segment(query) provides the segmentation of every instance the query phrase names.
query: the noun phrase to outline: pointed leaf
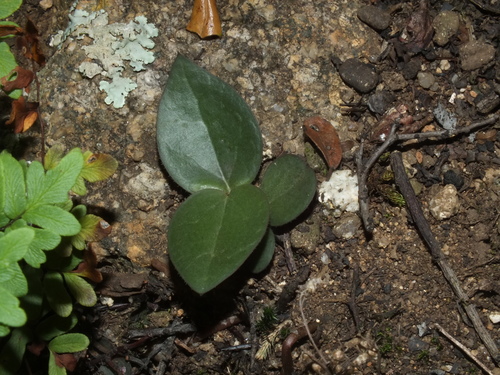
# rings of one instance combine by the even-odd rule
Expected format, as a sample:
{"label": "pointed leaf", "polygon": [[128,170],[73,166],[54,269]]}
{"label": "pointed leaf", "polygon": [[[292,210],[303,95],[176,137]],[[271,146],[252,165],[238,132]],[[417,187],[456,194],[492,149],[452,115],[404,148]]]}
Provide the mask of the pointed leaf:
{"label": "pointed leaf", "polygon": [[64,273],[64,278],[69,289],[75,300],[83,306],[89,307],[94,306],[97,301],[97,297],[93,288],[88,282],[81,277],[73,273]]}
{"label": "pointed leaf", "polygon": [[221,189],[227,191],[236,186],[252,182],[257,174],[260,167],[262,148],[261,134],[258,124],[249,107],[233,88],[182,56],[178,56],[174,63],[159,107],[157,123],[157,139],[160,156],[169,174],[180,186],[190,192],[194,192],[207,188]]}
{"label": "pointed leaf", "polygon": [[89,344],[89,339],[85,335],[78,333],[70,333],[55,337],[49,344],[48,347],[51,351],[58,353],[73,353],[85,350]]}
{"label": "pointed leaf", "polygon": [[44,205],[40,205],[29,208],[23,215],[23,219],[29,223],[34,224],[62,236],[70,236],[78,234],[81,229],[80,223],[78,221],[72,214],[56,206],[45,204]]}
{"label": "pointed leaf", "polygon": [[29,166],[27,174],[28,204],[29,209],[37,205],[65,203],[68,198],[68,193],[75,183],[77,178],[81,171],[83,164],[83,156],[80,149],[73,149],[64,157],[54,169],[49,170],[45,173],[42,165],[38,162],[34,162]]}
{"label": "pointed leaf", "polygon": [[2,179],[0,190],[0,206],[9,218],[14,219],[21,215],[26,208],[26,190],[24,173],[20,163],[6,151],[3,151],[0,155],[0,176]]}
{"label": "pointed leaf", "polygon": [[316,180],[314,172],[302,159],[294,155],[284,155],[271,163],[265,172],[260,188],[265,192],[268,197],[270,205],[270,224],[273,226],[279,226],[287,223],[294,219],[307,208],[315,194],[316,188]]}
{"label": "pointed leaf", "polygon": [[191,288],[200,294],[209,291],[235,272],[248,257],[263,237],[268,224],[269,207],[265,196],[261,190],[251,185],[243,185],[233,189],[229,195],[220,190],[208,189],[200,191],[189,197],[174,214],[168,232],[168,244],[170,257],[177,270]]}
{"label": "pointed leaf", "polygon": [[261,272],[266,269],[271,262],[274,255],[275,249],[275,236],[271,228],[268,228],[266,234],[257,247],[252,253],[250,257],[247,262],[251,272],[256,274]]}
{"label": "pointed leaf", "polygon": [[73,307],[73,302],[65,287],[64,282],[62,275],[58,272],[48,272],[45,276],[43,282],[44,287],[46,294],[48,303],[54,312],[60,316],[65,317],[69,316],[71,314]]}

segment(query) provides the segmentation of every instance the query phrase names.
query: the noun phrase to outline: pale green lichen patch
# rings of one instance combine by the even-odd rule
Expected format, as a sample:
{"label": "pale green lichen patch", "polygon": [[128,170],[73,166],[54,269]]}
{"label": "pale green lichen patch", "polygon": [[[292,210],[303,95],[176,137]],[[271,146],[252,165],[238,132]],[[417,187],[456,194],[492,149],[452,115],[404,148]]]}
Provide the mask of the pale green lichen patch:
{"label": "pale green lichen patch", "polygon": [[145,65],[153,62],[155,58],[154,54],[151,50],[156,45],[151,38],[158,36],[158,31],[154,24],[148,23],[146,17],[138,16],[132,21],[128,23],[108,23],[108,15],[106,11],[102,10],[90,13],[86,11],[77,9],[70,16],[70,23],[67,29],[61,32],[53,38],[52,45],[59,45],[69,37],[77,39],[91,38],[93,43],[81,47],[86,53],[87,59],[80,64],[78,68],[80,73],[88,79],[100,74],[108,79],[99,82],[99,88],[108,94],[104,102],[118,108],[123,107],[128,93],[136,88],[137,84],[131,79],[122,75],[127,63],[136,73],[145,69]]}

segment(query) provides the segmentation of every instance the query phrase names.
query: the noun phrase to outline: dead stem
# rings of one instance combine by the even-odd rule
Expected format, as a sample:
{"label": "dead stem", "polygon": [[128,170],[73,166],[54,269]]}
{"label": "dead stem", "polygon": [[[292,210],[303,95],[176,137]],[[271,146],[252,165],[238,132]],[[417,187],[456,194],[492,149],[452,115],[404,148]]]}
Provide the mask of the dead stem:
{"label": "dead stem", "polygon": [[475,307],[461,287],[456,274],[450,266],[443,252],[439,243],[432,232],[429,224],[424,215],[420,204],[414,192],[406,173],[403,163],[401,152],[393,152],[391,155],[391,166],[395,176],[396,184],[404,197],[412,218],[417,228],[427,245],[435,262],[437,263],[446,279],[450,285],[462,306],[466,312],[474,327],[494,361],[500,364],[500,352],[498,348],[483,324]]}

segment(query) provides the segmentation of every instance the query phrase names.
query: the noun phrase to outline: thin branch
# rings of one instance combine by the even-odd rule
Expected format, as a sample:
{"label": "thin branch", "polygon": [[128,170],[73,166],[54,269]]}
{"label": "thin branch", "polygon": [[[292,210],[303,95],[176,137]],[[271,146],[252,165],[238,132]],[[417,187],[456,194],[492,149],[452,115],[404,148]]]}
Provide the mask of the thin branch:
{"label": "thin branch", "polygon": [[395,176],[395,180],[397,185],[405,199],[409,210],[417,228],[427,245],[433,258],[440,268],[444,276],[447,280],[472,323],[476,331],[493,359],[496,363],[500,363],[500,352],[498,348],[483,324],[475,307],[470,301],[468,296],[463,290],[456,274],[450,266],[443,252],[439,243],[432,232],[429,224],[425,217],[421,206],[407,177],[400,152],[393,152],[391,155],[391,166]]}
{"label": "thin branch", "polygon": [[494,375],[494,373],[483,363],[476,357],[473,355],[471,351],[456,339],[442,327],[437,323],[435,323],[430,326],[430,328],[434,328],[436,329],[443,335],[447,338],[456,346],[462,351],[473,361],[487,374],[490,375]]}

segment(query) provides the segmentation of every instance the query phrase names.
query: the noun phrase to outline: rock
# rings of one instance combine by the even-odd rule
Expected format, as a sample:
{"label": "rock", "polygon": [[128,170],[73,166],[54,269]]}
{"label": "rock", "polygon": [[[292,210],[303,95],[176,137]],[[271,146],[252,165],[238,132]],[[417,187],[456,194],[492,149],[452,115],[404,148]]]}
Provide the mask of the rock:
{"label": "rock", "polygon": [[390,13],[380,8],[375,6],[368,5],[360,8],[357,13],[358,18],[369,26],[378,31],[384,30],[389,27],[391,19]]}
{"label": "rock", "polygon": [[339,69],[340,76],[347,85],[362,93],[367,93],[374,89],[378,83],[379,79],[379,76],[373,65],[363,63],[354,58],[350,58],[342,63]]}
{"label": "rock", "polygon": [[460,48],[459,53],[461,60],[461,65],[462,69],[467,70],[472,70],[477,69],[487,64],[494,59],[495,55],[495,50],[494,46],[475,40],[473,40],[465,44]]}
{"label": "rock", "polygon": [[438,220],[442,220],[447,219],[451,217],[457,213],[459,208],[459,202],[457,188],[453,185],[446,185],[443,187],[437,187],[438,191],[432,196],[429,202],[429,209],[433,217]]}
{"label": "rock", "polygon": [[421,64],[417,59],[413,59],[408,62],[408,63],[404,64],[402,71],[403,77],[408,80],[410,80],[414,79],[417,75],[421,68]]}
{"label": "rock", "polygon": [[350,239],[354,237],[357,231],[361,226],[361,221],[358,215],[353,213],[347,213],[342,215],[335,224],[333,228],[333,232],[337,238]]}
{"label": "rock", "polygon": [[381,115],[387,111],[395,99],[394,95],[391,92],[384,90],[380,91],[377,91],[370,96],[367,103],[370,110],[373,112]]}
{"label": "rock", "polygon": [[383,82],[388,89],[392,91],[397,91],[402,90],[408,85],[407,81],[402,74],[393,71],[389,72],[390,71],[385,71],[381,73],[381,78]]}
{"label": "rock", "polygon": [[413,335],[408,341],[408,348],[410,352],[419,352],[424,350],[428,350],[429,346],[430,345],[426,342],[422,340],[417,336]]}
{"label": "rock", "polygon": [[435,32],[433,39],[436,44],[443,46],[448,43],[450,38],[457,33],[460,23],[459,17],[458,13],[451,11],[443,11],[436,16],[433,21],[433,25]]}
{"label": "rock", "polygon": [[435,82],[435,78],[433,74],[429,72],[420,72],[417,74],[417,78],[420,86],[426,89],[429,89]]}
{"label": "rock", "polygon": [[458,121],[455,115],[449,111],[446,107],[439,103],[435,109],[433,111],[435,118],[439,124],[441,126],[445,129],[454,131],[458,122]]}

